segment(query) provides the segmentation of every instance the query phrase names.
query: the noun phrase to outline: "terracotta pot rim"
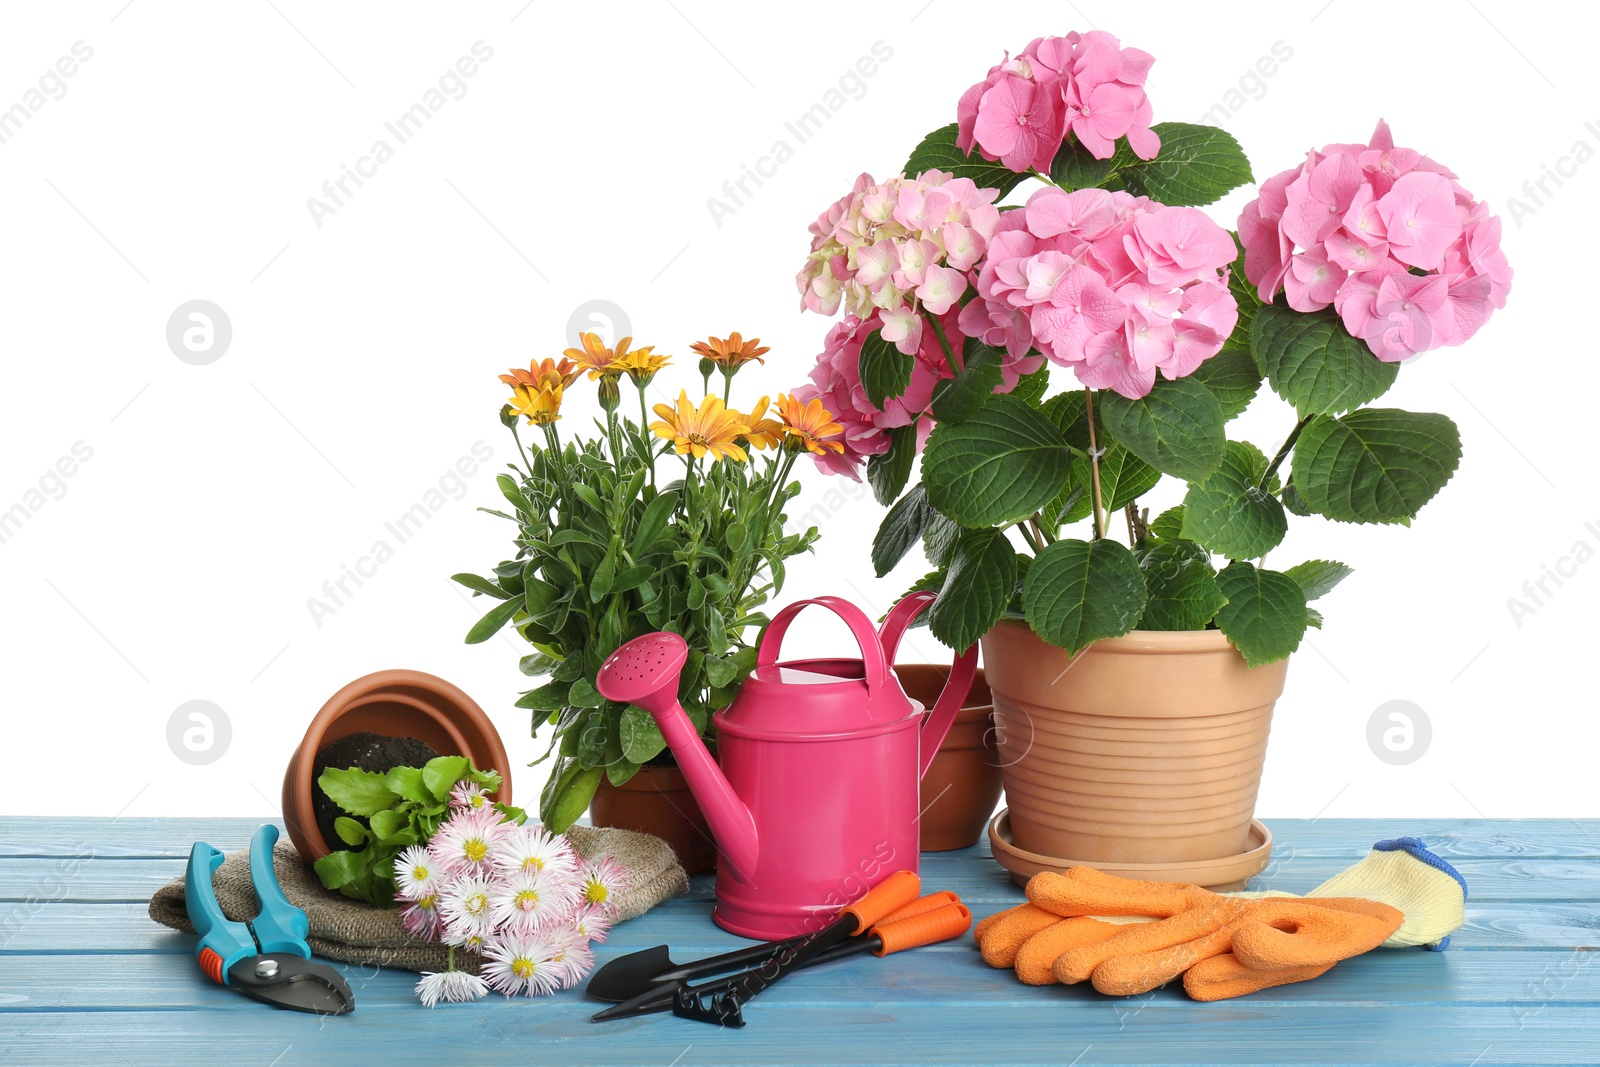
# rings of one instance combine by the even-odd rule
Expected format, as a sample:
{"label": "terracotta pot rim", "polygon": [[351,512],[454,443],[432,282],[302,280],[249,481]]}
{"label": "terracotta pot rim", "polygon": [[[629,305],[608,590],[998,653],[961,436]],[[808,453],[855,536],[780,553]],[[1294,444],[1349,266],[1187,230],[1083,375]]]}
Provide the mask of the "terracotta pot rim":
{"label": "terracotta pot rim", "polygon": [[[468,694],[443,678],[421,671],[393,667],[353,679],[327,699],[307,727],[290,760],[287,777],[293,777],[294,809],[309,814],[313,809],[315,760],[331,727],[348,712],[375,702],[387,692],[410,689],[414,692],[393,692],[397,702],[411,706],[418,714],[432,718],[442,726],[453,724],[452,735],[461,731],[452,721],[458,717],[471,725],[486,741],[491,766],[502,774],[503,784],[496,796],[507,803],[511,802],[511,771],[503,742],[489,717]],[[307,819],[305,825],[290,825],[290,837],[301,836],[312,854],[305,857],[308,862],[331,852],[313,817]],[[294,813],[286,809],[284,816],[287,822]]]}
{"label": "terracotta pot rim", "polygon": [[[1078,654],[1091,650],[1104,653],[1121,654],[1150,654],[1163,655],[1193,653],[1213,653],[1234,648],[1221,630],[1174,631],[1154,631],[1134,630],[1120,637],[1099,639]],[[1034,632],[1025,623],[1017,620],[1002,619],[996,626]],[[1065,655],[1065,650],[1038,639],[1050,648]]]}

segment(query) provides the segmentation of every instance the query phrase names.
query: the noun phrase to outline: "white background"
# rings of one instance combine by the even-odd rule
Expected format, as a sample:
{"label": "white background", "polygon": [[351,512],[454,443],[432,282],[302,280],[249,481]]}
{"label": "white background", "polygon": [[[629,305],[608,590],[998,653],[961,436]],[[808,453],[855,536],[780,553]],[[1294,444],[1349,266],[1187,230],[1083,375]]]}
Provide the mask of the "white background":
{"label": "white background", "polygon": [[[1595,815],[1595,609],[1600,560],[1583,564],[1517,625],[1506,602],[1582,542],[1600,549],[1594,482],[1594,206],[1600,163],[1585,163],[1537,205],[1522,188],[1582,142],[1600,149],[1594,17],[1573,4],[1281,2],[1218,5],[1013,2],[975,6],[943,0],[813,7],[707,2],[434,5],[109,1],[6,7],[0,18],[0,109],[16,104],[78,40],[94,54],[0,149],[0,348],[4,361],[0,511],[20,501],[77,441],[93,451],[0,548],[7,814],[265,815],[275,810],[282,768],[307,721],[334,690],[363,672],[404,665],[458,682],[493,714],[518,768],[538,752],[514,700],[522,682],[509,638],[470,648],[460,640],[479,610],[446,576],[490,567],[508,551],[508,524],[473,509],[497,504],[492,473],[509,457],[498,372],[561,350],[573,310],[595,298],[624,308],[639,341],[679,355],[706,334],[759,334],[773,352],[741,385],[777,392],[803,379],[830,323],[798,311],[792,279],[807,249],[806,225],[864,169],[885,178],[993,62],[1040,34],[1101,27],[1158,57],[1149,85],[1157,120],[1197,120],[1242,86],[1224,118],[1265,179],[1325,142],[1365,140],[1383,115],[1400,143],[1434,155],[1506,218],[1506,249],[1517,272],[1510,302],[1466,348],[1436,352],[1404,370],[1387,403],[1455,417],[1466,441],[1463,469],[1410,530],[1297,521],[1272,562],[1337,557],[1357,572],[1321,605],[1329,621],[1297,653],[1279,710],[1259,811],[1274,816],[1476,817]],[[817,555],[792,567],[789,596],[833,590],[879,611],[918,573],[918,560],[877,581],[866,548],[882,512],[865,492],[807,469],[804,505],[826,516]],[[480,439],[496,458],[319,627],[306,602],[359,558]],[[232,346],[209,366],[180,363],[165,343],[167,317],[190,299],[214,300],[232,320]],[[1392,767],[1368,749],[1368,717],[1396,698],[1424,708],[1433,738],[1420,760]],[[168,748],[173,709],[197,698],[224,708],[233,738],[216,762],[191,767]],[[384,131],[480,40],[494,53],[408,144]],[[813,138],[801,145],[783,126],[821,100],[878,40],[893,52]],[[396,154],[318,227],[306,203],[382,137]],[[795,154],[718,225],[705,203],[782,138]],[[1269,395],[1233,428],[1271,453],[1293,417]],[[1269,78],[1248,75],[1279,41],[1293,53]],[[1212,211],[1227,226],[1249,196],[1242,190]],[[821,646],[841,634],[802,626],[795,639]],[[543,768],[518,777],[518,795],[531,802]],[[915,652],[940,651],[922,631]]]}

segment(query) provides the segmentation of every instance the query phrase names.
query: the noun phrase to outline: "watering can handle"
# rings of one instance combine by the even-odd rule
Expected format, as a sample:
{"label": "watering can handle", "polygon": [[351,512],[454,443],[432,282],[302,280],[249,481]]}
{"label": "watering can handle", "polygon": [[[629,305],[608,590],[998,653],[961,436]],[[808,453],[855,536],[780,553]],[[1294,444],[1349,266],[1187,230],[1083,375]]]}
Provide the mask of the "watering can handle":
{"label": "watering can handle", "polygon": [[838,597],[821,596],[794,603],[783,609],[773,618],[762,635],[758,648],[757,667],[765,667],[775,664],[786,632],[795,615],[807,606],[819,605],[833,612],[848,625],[862,652],[865,681],[870,693],[882,688],[888,681],[888,666],[883,645],[869,618],[853,604]]}
{"label": "watering can handle", "polygon": [[[978,646],[974,645],[955,658],[945,685],[922,729],[921,760],[919,774],[925,774],[968,694],[975,676]],[[879,639],[889,663],[893,663],[901,639],[910,625],[938,596],[934,592],[921,591],[906,596],[889,611],[879,632]]]}

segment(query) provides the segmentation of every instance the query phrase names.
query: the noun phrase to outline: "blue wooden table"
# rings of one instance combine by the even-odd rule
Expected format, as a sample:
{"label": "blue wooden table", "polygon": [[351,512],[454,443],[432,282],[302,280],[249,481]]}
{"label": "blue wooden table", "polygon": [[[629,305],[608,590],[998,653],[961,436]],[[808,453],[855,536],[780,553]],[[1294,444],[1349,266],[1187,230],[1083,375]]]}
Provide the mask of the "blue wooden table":
{"label": "blue wooden table", "polygon": [[[1414,833],[1457,866],[1469,883],[1468,921],[1447,952],[1381,950],[1342,964],[1321,979],[1223,1003],[1194,1004],[1176,987],[1129,999],[1106,999],[1087,987],[1030,988],[982,964],[969,938],[884,959],[860,958],[795,975],[749,1005],[745,1030],[722,1030],[667,1015],[596,1025],[587,1018],[599,1006],[575,991],[537,1000],[500,998],[425,1010],[412,998],[412,974],[344,968],[359,1002],[354,1015],[326,1020],[268,1008],[200,978],[191,937],[154,925],[145,912],[150,893],[182,870],[191,842],[204,838],[223,850],[245,848],[254,820],[4,819],[0,819],[0,1063],[161,1064],[205,1060],[239,1065],[359,1063],[427,1064],[882,1064],[1311,1063],[1411,1064],[1600,1063],[1600,821],[1271,820],[1279,855],[1252,887],[1305,891],[1362,856],[1380,838]],[[666,942],[681,962],[743,944],[710,924],[710,879],[698,878],[691,894],[615,929],[599,958]],[[982,845],[969,851],[924,856],[924,887],[956,890],[980,918],[1022,899]]]}

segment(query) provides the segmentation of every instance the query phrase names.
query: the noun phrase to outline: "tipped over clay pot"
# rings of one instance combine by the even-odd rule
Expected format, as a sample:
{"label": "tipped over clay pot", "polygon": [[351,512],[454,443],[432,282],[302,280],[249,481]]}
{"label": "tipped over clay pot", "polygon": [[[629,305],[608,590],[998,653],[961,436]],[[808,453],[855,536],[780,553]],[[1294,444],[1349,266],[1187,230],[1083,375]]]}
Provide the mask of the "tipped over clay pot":
{"label": "tipped over clay pot", "polygon": [[423,672],[399,669],[376,672],[354,680],[329,698],[311,722],[287,766],[282,787],[282,814],[290,839],[307,864],[327,855],[332,849],[319,830],[315,814],[316,758],[323,748],[337,740],[360,733],[419,740],[439,754],[468,756],[479,770],[498,770],[504,782],[494,798],[507,803],[511,802],[511,775],[506,751],[493,724],[475,701],[450,682]]}

